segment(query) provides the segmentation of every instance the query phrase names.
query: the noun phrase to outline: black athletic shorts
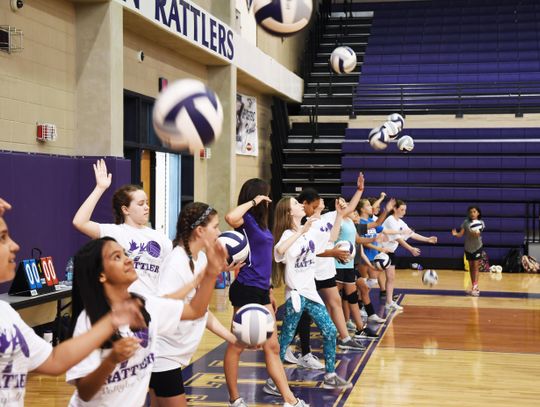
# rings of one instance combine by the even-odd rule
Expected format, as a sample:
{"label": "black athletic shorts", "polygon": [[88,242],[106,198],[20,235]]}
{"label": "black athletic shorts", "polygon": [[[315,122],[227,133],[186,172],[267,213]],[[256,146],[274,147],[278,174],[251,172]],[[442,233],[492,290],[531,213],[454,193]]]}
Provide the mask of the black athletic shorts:
{"label": "black athletic shorts", "polygon": [[332,278],[324,280],[315,280],[316,285],[316,289],[319,290],[327,288],[336,287],[336,277],[332,277]]}
{"label": "black athletic shorts", "polygon": [[356,279],[356,275],[355,270],[354,268],[340,268],[336,269],[336,281],[343,284],[351,284],[355,283]]}
{"label": "black athletic shorts", "polygon": [[396,264],[396,258],[395,253],[389,253],[391,252],[387,253],[389,257],[390,261],[390,266],[393,265],[395,266]]}
{"label": "black athletic shorts", "polygon": [[149,387],[154,390],[157,397],[172,397],[184,394],[185,392],[181,368],[176,368],[178,369],[160,372],[152,372]]}
{"label": "black athletic shorts", "polygon": [[480,260],[482,254],[483,248],[482,246],[481,248],[476,251],[471,253],[466,251],[465,252],[465,256],[467,260]]}
{"label": "black athletic shorts", "polygon": [[269,290],[265,290],[257,287],[245,285],[241,283],[237,280],[234,280],[229,289],[229,298],[233,306],[238,308],[243,306],[247,304],[254,303],[259,304],[264,306],[270,304],[270,299]]}

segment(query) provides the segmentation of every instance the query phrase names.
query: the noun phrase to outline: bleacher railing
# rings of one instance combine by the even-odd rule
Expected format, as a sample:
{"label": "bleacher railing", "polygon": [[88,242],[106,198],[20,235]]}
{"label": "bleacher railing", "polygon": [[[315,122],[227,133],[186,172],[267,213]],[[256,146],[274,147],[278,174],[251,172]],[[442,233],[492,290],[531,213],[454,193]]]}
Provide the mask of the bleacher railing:
{"label": "bleacher railing", "polygon": [[528,82],[495,82],[473,83],[441,83],[419,84],[360,84],[353,87],[353,109],[356,114],[367,114],[392,112],[409,113],[433,113],[454,114],[459,117],[466,113],[510,113],[520,117],[525,113],[540,112],[540,81],[530,81]]}
{"label": "bleacher railing", "polygon": [[540,202],[529,202],[526,209],[527,217],[526,221],[527,227],[525,242],[526,245],[530,243],[540,243]]}

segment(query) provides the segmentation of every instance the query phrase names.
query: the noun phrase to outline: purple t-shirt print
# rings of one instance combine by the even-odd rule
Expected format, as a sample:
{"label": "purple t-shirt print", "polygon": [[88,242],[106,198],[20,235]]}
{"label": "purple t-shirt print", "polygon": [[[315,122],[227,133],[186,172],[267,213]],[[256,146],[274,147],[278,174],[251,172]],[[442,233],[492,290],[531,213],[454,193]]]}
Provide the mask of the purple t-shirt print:
{"label": "purple t-shirt print", "polygon": [[269,229],[262,229],[250,213],[246,213],[243,218],[244,222],[241,227],[235,230],[244,234],[248,240],[250,247],[250,253],[245,265],[241,269],[237,278],[240,283],[244,285],[256,287],[265,290],[269,290],[272,268],[272,263],[273,245],[274,241],[273,236]]}
{"label": "purple t-shirt print", "polygon": [[308,259],[309,252],[315,253],[315,245],[314,241],[310,240],[306,245],[302,247],[299,255],[296,259],[295,264],[295,269],[300,269],[305,268],[314,264],[315,264],[314,258]]}

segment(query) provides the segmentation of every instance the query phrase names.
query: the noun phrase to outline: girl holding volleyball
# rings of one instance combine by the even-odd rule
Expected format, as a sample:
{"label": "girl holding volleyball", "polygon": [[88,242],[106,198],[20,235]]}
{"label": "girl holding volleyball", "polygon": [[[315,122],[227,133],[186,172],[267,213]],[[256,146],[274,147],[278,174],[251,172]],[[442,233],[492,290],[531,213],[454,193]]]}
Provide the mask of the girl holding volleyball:
{"label": "girl holding volleyball", "polygon": [[301,219],[306,215],[303,205],[293,198],[282,198],[276,206],[274,220],[274,234],[277,243],[274,248],[274,257],[277,264],[272,277],[274,284],[278,285],[285,281],[286,289],[285,313],[280,334],[280,354],[282,361],[285,356],[286,350],[292,340],[303,310],[307,310],[310,316],[321,331],[323,338],[323,346],[326,372],[323,383],[323,388],[338,389],[345,389],[353,386],[335,373],[336,336],[337,331],[317,290],[314,278],[316,255],[325,251],[328,241],[334,241],[340,226],[342,215],[339,209],[334,223],[329,234],[322,230],[316,225],[312,228],[315,218],[308,219],[305,224],[301,226]]}
{"label": "girl holding volleyball", "polygon": [[478,287],[479,269],[479,265],[483,249],[483,244],[481,236],[481,232],[485,227],[484,221],[481,218],[481,209],[477,206],[470,206],[467,210],[467,217],[462,224],[459,233],[456,229],[452,229],[452,235],[459,238],[465,235],[465,242],[464,244],[465,256],[469,264],[469,269],[472,286],[471,295],[476,297],[480,295],[480,292]]}
{"label": "girl holding volleyball", "polygon": [[[24,406],[24,398],[27,375],[30,371],[50,375],[59,375],[82,360],[97,348],[121,326],[125,324],[136,326],[141,326],[144,322],[138,306],[134,301],[119,301],[99,318],[95,320],[94,326],[83,335],[63,342],[54,348],[35,333],[33,329],[26,324],[15,310],[6,302],[0,300],[0,312],[3,316],[0,320],[0,335],[2,339],[2,350],[0,354],[0,378],[2,385],[0,389],[0,406]],[[0,198],[0,283],[11,281],[14,277],[17,264],[16,256],[20,246],[11,238],[3,213],[12,207]]]}
{"label": "girl holding volleyball", "polygon": [[[183,207],[178,218],[173,251],[162,263],[159,275],[159,293],[164,296],[183,289],[186,303],[190,303],[194,297],[201,278],[208,262],[204,250],[206,241],[215,242],[220,233],[219,226],[219,220],[216,210],[204,203],[194,202]],[[150,386],[153,406],[171,406],[178,407],[187,405],[182,377],[182,368],[188,365],[203,336],[205,327],[218,336],[234,345],[237,341],[236,337],[226,328],[219,321],[211,312],[207,311],[202,317],[191,321],[178,321],[176,328],[167,335],[157,337],[157,355],[150,382]]]}
{"label": "girl holding volleyball", "polygon": [[[127,325],[120,328],[118,333],[112,336],[95,351],[67,372],[66,380],[77,387],[71,399],[69,407],[87,406],[92,407],[144,406],[147,391],[156,357],[158,336],[166,337],[177,329],[178,321],[196,320],[204,316],[214,288],[216,277],[226,266],[227,252],[220,243],[206,240],[205,247],[209,260],[197,291],[190,303],[177,299],[186,294],[185,290],[169,295],[170,299],[151,296],[140,302],[145,322],[141,330]],[[127,289],[138,277],[134,267],[134,262],[125,252],[122,246],[109,236],[89,242],[79,250],[74,259],[72,334],[76,338],[82,335],[94,326],[97,320],[116,304],[132,298]]]}
{"label": "girl holding volleyball", "polygon": [[[229,289],[229,297],[235,312],[244,305],[251,303],[256,303],[265,306],[275,316],[276,305],[271,286],[273,237],[268,227],[269,205],[272,201],[269,197],[270,187],[264,180],[254,178],[246,181],[241,188],[238,199],[238,206],[230,211],[224,218],[229,225],[245,235],[249,242],[251,250],[247,261],[240,269],[239,273]],[[290,389],[283,365],[278,354],[280,350],[277,338],[277,328],[275,328],[273,334],[263,345],[266,367],[270,377],[263,388],[264,393],[283,397],[285,407],[297,406],[302,407],[308,405],[302,400],[296,398]],[[240,356],[245,347],[240,344],[229,343],[224,357],[224,369],[231,407],[247,407],[246,402],[240,396],[238,389],[238,371]]]}
{"label": "girl holding volleyball", "polygon": [[136,272],[139,277],[130,288],[130,291],[146,296],[156,294],[160,267],[162,262],[172,249],[172,243],[164,234],[148,227],[149,213],[148,198],[142,187],[135,185],[125,185],[116,190],[112,199],[115,224],[101,224],[91,220],[92,214],[99,200],[105,191],[111,186],[112,174],[108,173],[105,161],[101,159],[93,165],[96,182],[96,186],[74,216],[73,221],[75,228],[92,239],[108,236],[113,237],[126,251],[129,257],[133,259]]}

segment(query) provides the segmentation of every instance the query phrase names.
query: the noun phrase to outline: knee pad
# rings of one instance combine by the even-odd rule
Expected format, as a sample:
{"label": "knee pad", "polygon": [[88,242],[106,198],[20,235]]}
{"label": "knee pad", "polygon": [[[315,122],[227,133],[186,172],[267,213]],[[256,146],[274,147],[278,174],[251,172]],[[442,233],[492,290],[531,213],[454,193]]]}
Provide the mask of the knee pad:
{"label": "knee pad", "polygon": [[358,293],[356,291],[348,295],[347,296],[347,300],[349,304],[357,304],[359,301]]}

